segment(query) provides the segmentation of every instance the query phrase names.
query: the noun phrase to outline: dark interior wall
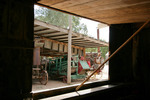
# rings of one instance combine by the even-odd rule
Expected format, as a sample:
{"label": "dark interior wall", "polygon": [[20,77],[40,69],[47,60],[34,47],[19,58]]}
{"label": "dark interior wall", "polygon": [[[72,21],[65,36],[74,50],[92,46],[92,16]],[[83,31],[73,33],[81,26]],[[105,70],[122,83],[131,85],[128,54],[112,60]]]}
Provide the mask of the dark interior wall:
{"label": "dark interior wall", "polygon": [[[109,66],[110,81],[115,82],[127,82],[132,80],[132,75],[133,77],[132,72],[132,41],[130,41],[127,45],[120,50],[109,62],[109,64],[110,68]],[[132,24],[114,24],[116,25],[111,25],[110,28],[110,36],[109,34],[110,38],[109,43],[110,54],[111,54],[129,38],[133,33],[132,28]]]}
{"label": "dark interior wall", "polygon": [[[109,67],[110,81],[113,82],[135,82],[137,86],[138,92],[138,93],[143,96],[140,97],[145,98],[143,97],[147,98],[150,94],[150,49],[149,51],[150,47],[150,25],[148,26],[147,26],[139,32],[137,36],[133,38],[134,39],[130,42],[117,53],[109,62]],[[139,28],[139,25],[137,24],[120,24],[116,25],[111,25],[110,28],[110,44],[109,50],[110,48],[110,53],[112,53],[124,42]],[[137,90],[136,91],[137,93]]]}
{"label": "dark interior wall", "polygon": [[141,88],[141,93],[146,96],[149,97],[150,93],[150,26],[149,26],[145,28],[141,31],[140,32],[135,38],[134,46],[135,45],[136,45],[134,49],[136,49],[133,51],[137,51],[135,53],[135,58],[134,56],[135,63],[134,67],[135,75],[136,82],[138,83],[139,87],[140,90]]}
{"label": "dark interior wall", "polygon": [[0,96],[4,96],[6,100],[7,97],[13,98],[17,98],[16,100],[23,97],[27,95],[31,92],[32,84],[32,75],[33,49],[33,29],[34,13],[33,6],[34,4],[33,0],[1,0],[0,7],[0,12],[1,10],[0,17]]}

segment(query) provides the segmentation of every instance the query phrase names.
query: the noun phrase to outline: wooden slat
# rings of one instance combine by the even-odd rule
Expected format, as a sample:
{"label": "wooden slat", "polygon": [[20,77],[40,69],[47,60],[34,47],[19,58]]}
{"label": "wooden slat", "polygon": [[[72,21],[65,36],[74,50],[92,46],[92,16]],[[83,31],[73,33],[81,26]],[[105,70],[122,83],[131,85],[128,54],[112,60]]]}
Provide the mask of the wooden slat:
{"label": "wooden slat", "polygon": [[[59,40],[63,39],[67,39],[67,36],[62,36],[60,37],[51,37],[53,38],[49,37],[49,38],[55,40],[59,41]],[[77,36],[73,36],[73,38],[75,37]]]}
{"label": "wooden slat", "polygon": [[88,40],[86,40],[82,39],[84,40],[75,40],[71,42],[76,43],[94,43]]}
{"label": "wooden slat", "polygon": [[[65,2],[54,4],[56,5],[51,5],[53,8],[53,6],[61,8],[68,7],[80,4],[84,4],[90,2],[91,1],[95,1],[93,0],[66,0]],[[43,2],[43,4],[44,4],[44,3]],[[64,5],[65,5],[65,6],[64,7]]]}
{"label": "wooden slat", "polygon": [[[82,40],[78,41],[72,41],[72,43],[94,43],[92,42],[87,40],[83,41],[85,40]],[[68,41],[63,41],[64,43],[68,43]]]}
{"label": "wooden slat", "polygon": [[47,33],[41,36],[49,36],[62,35],[62,34],[66,35],[66,33],[58,32],[59,31],[55,31],[53,32]]}
{"label": "wooden slat", "polygon": [[44,28],[42,29],[34,30],[35,33],[38,32],[42,31],[49,30],[49,28]]}
{"label": "wooden slat", "polygon": [[87,46],[93,45],[91,46],[99,46],[100,44],[87,43],[73,43],[71,44],[78,45],[86,45],[84,46],[88,45]]}
{"label": "wooden slat", "polygon": [[[74,11],[74,12],[86,10],[88,9],[89,10],[99,6],[103,6],[111,4],[114,4],[121,1],[119,0],[93,0],[95,1],[84,3],[85,4],[80,4],[73,6],[67,7],[63,7],[63,10],[72,11],[70,12]],[[73,9],[74,9],[74,10],[73,11]]]}
{"label": "wooden slat", "polygon": [[[141,15],[142,14],[136,15],[138,14],[134,14],[131,16],[124,16],[122,19],[121,16],[113,17],[111,19],[109,18],[102,19],[104,20],[111,23],[115,24],[122,23],[130,23],[132,19],[132,23],[142,22],[147,20],[148,16],[149,18],[150,16],[149,14],[145,14]],[[115,21],[118,20],[117,22]],[[137,18],[137,16],[138,16],[138,17]],[[99,21],[99,18],[98,19]]]}
{"label": "wooden slat", "polygon": [[[134,6],[139,6],[137,5],[145,4],[150,2],[149,0],[144,0],[146,1],[143,0],[139,2],[136,1],[129,4],[130,3],[126,3],[119,0],[114,0],[113,3],[109,3],[107,0],[104,0],[108,2],[107,4],[100,3],[96,3],[98,4],[94,6],[90,6],[92,5],[90,4],[84,6],[86,7],[81,9],[80,7],[76,7],[76,6],[72,8],[67,8],[62,10],[66,10],[72,12],[73,10],[73,12],[82,14],[93,13],[94,11],[95,14],[99,12],[97,11],[101,11],[112,10],[122,8],[126,8]],[[82,6],[84,7],[83,4]]]}
{"label": "wooden slat", "polygon": [[68,35],[69,34],[64,34],[62,33],[60,34],[56,35],[58,34],[54,35],[42,35],[45,37],[49,37],[55,39],[63,37],[67,37]]}
{"label": "wooden slat", "polygon": [[[76,40],[82,40],[84,38],[80,38],[76,37],[71,39],[73,40],[71,41]],[[63,42],[64,41],[68,41],[68,39],[62,39],[58,40]]]}
{"label": "wooden slat", "polygon": [[[90,42],[87,40],[81,40],[79,39],[75,41],[72,40],[72,42]],[[66,43],[69,41],[65,40],[64,41],[60,41]]]}
{"label": "wooden slat", "polygon": [[[79,44],[75,46],[79,46],[85,48],[96,48],[100,46],[104,46],[102,45],[90,45],[92,46],[88,45],[82,45]],[[74,45],[75,45],[75,44],[74,43]]]}
{"label": "wooden slat", "polygon": [[56,39],[63,38],[67,38],[68,34],[61,34],[63,35],[59,35],[47,36],[45,37],[48,37],[52,39]]}
{"label": "wooden slat", "polygon": [[116,9],[110,10],[112,9],[108,10],[104,10],[99,12],[101,13],[96,13],[95,15],[95,11],[90,13],[85,13],[85,17],[87,15],[92,17],[93,18],[100,18],[101,17],[106,18],[110,17],[109,18],[117,16],[127,15],[127,13],[129,17],[130,14],[140,14],[146,12],[144,13],[148,13],[150,10],[150,3],[146,3],[146,4],[137,5],[128,7],[126,9],[122,8]]}
{"label": "wooden slat", "polygon": [[59,4],[60,2],[60,4],[64,2],[68,1],[70,0],[42,0],[41,2],[41,0],[38,2],[42,3],[46,4],[45,3],[49,5]]}
{"label": "wooden slat", "polygon": [[34,31],[39,30],[41,30],[45,28],[39,25],[35,27],[34,26]]}
{"label": "wooden slat", "polygon": [[49,31],[44,31],[35,33],[33,34],[37,34],[43,36],[50,36],[54,35],[55,34],[53,33],[58,34],[58,33],[63,34],[57,31],[53,31],[51,30]]}
{"label": "wooden slat", "polygon": [[40,25],[36,25],[35,23],[34,27],[38,27]]}

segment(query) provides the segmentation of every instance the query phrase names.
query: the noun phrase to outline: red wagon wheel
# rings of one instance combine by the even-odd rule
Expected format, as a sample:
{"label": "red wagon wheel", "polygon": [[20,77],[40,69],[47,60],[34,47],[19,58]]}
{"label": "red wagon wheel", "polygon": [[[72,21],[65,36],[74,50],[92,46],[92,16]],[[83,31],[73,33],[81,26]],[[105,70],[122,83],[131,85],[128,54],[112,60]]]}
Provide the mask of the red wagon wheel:
{"label": "red wagon wheel", "polygon": [[41,71],[39,80],[41,84],[46,85],[48,81],[48,75],[47,71],[43,70],[44,71]]}

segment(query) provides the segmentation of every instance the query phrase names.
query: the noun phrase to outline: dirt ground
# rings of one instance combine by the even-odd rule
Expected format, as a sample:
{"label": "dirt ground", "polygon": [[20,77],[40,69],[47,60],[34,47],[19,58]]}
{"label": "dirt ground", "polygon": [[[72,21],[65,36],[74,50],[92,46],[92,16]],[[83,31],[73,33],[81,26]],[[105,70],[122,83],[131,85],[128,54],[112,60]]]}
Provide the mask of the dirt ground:
{"label": "dirt ground", "polygon": [[[32,83],[32,91],[36,91],[48,89],[56,88],[66,86],[77,84],[80,84],[84,79],[73,80],[71,83],[71,84],[64,83],[61,79],[57,79],[59,80],[49,80],[47,84],[45,85],[41,85],[39,81],[37,80],[33,80]],[[108,65],[105,65],[104,69],[102,70],[102,74],[98,75],[97,75],[89,80],[88,81],[88,82],[101,81],[108,80]]]}

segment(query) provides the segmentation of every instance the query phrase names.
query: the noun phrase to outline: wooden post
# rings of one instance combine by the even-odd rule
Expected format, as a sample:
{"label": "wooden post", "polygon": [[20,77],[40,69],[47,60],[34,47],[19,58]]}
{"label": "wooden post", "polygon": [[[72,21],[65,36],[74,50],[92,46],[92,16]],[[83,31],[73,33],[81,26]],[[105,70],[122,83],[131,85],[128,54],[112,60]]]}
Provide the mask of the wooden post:
{"label": "wooden post", "polygon": [[[100,38],[100,34],[99,32],[100,26],[100,24],[98,24],[97,31],[97,40],[101,39]],[[99,46],[97,52],[100,53],[100,48]]]}
{"label": "wooden post", "polygon": [[[97,28],[97,40],[99,40],[99,28]],[[100,47],[96,47],[98,48],[97,52],[99,53],[100,51]]]}
{"label": "wooden post", "polygon": [[86,52],[84,47],[83,50],[83,56],[86,60]]}
{"label": "wooden post", "polygon": [[73,16],[69,15],[69,27],[68,40],[68,63],[67,76],[67,83],[70,84],[71,82],[71,54],[72,56],[71,52],[71,48],[72,34],[72,17]]}
{"label": "wooden post", "polygon": [[40,47],[34,47],[33,54],[33,65],[38,65],[36,66],[40,65]]}

